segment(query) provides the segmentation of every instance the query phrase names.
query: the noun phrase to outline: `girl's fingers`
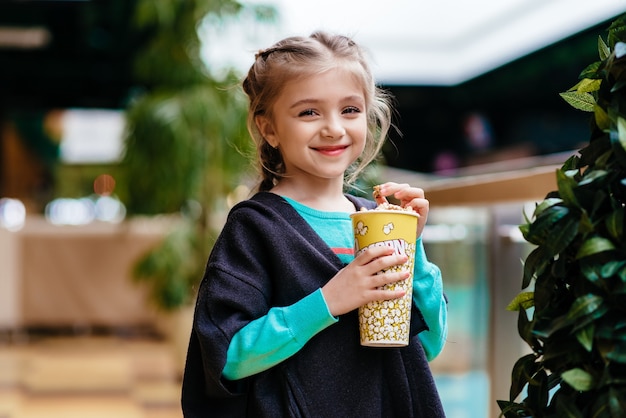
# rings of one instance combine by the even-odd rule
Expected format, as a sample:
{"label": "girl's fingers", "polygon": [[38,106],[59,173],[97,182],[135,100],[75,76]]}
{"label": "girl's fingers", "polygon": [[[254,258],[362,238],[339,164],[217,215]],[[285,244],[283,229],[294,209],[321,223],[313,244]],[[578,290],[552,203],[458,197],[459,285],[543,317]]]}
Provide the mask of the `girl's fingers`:
{"label": "girl's fingers", "polygon": [[412,187],[408,184],[405,183],[401,184],[392,182],[387,182],[378,186],[377,193],[383,196],[392,196],[399,200],[402,207],[409,205],[413,201],[417,199],[425,199],[425,193],[423,189],[416,187]]}
{"label": "girl's fingers", "polygon": [[388,284],[396,283],[397,282],[408,279],[410,273],[406,271],[400,271],[402,272],[387,273],[374,276],[374,287],[379,288]]}
{"label": "girl's fingers", "polygon": [[366,249],[356,256],[355,260],[358,264],[362,265],[366,265],[379,258],[384,256],[393,254],[393,249],[389,247],[385,246],[380,246],[376,247],[371,247]]}
{"label": "girl's fingers", "polygon": [[374,300],[388,300],[397,299],[402,297],[406,294],[406,290],[377,290],[373,295]]}
{"label": "girl's fingers", "polygon": [[410,188],[409,184],[402,184],[391,182],[387,182],[379,185],[379,193],[384,196],[393,196],[397,198],[396,193],[397,193],[404,189]]}
{"label": "girl's fingers", "polygon": [[403,201],[402,206],[405,207],[410,207],[421,216],[427,216],[429,209],[429,201],[424,198],[415,198],[405,203]]}
{"label": "girl's fingers", "polygon": [[370,274],[378,274],[380,271],[392,268],[396,266],[400,266],[408,261],[408,257],[406,255],[392,254],[392,255],[381,257],[374,260],[368,265]]}
{"label": "girl's fingers", "polygon": [[388,247],[373,247],[367,249],[357,256],[355,260],[356,264],[363,268],[363,274],[369,276],[377,274],[383,270],[391,268],[395,266],[399,266],[407,262],[408,258],[406,255],[396,254],[392,248]]}
{"label": "girl's fingers", "polygon": [[386,300],[395,299],[403,296],[405,292],[401,290],[393,290],[383,289],[387,285],[409,278],[410,272],[401,267],[407,260],[407,256],[395,254],[392,248],[386,247],[373,247],[367,249],[357,256],[354,261],[342,269],[328,282],[321,288],[331,314],[336,316],[348,312],[374,300]]}

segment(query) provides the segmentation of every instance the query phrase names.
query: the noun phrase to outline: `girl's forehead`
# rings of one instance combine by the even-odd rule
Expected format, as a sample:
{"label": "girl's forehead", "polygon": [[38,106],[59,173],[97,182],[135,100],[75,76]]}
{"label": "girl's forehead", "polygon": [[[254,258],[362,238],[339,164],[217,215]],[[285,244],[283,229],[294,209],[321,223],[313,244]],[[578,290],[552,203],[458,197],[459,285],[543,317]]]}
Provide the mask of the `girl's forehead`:
{"label": "girl's forehead", "polygon": [[321,72],[304,75],[292,78],[284,83],[279,96],[289,95],[292,96],[298,96],[317,95],[322,96],[349,92],[353,95],[365,96],[365,87],[361,79],[353,72],[341,67],[337,67]]}

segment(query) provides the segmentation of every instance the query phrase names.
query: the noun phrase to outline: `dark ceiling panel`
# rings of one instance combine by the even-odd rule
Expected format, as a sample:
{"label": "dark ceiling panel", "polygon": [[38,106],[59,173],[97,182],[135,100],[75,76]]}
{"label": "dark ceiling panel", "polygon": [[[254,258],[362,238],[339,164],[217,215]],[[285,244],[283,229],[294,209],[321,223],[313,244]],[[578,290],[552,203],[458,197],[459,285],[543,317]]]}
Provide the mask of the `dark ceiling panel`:
{"label": "dark ceiling panel", "polygon": [[386,151],[387,162],[392,166],[417,171],[428,172],[437,170],[438,156],[444,156],[462,165],[480,152],[471,148],[464,130],[464,123],[469,115],[478,114],[488,121],[491,132],[491,151],[506,150],[516,150],[537,155],[551,154],[576,149],[588,139],[590,114],[572,108],[558,95],[577,83],[579,75],[587,66],[599,60],[598,47],[598,37],[606,38],[611,21],[606,21],[595,26],[459,85],[446,87],[420,86],[389,86],[390,91],[397,99],[399,117],[397,122],[403,135],[392,134],[393,147],[389,146]]}
{"label": "dark ceiling panel", "polygon": [[83,107],[108,107],[117,108],[123,106],[132,85],[131,67],[133,54],[137,44],[131,26],[131,15],[134,4],[133,0],[41,1],[0,1],[0,29],[22,29],[43,28],[49,32],[49,42],[41,48],[29,49],[17,48],[0,41],[0,108]]}

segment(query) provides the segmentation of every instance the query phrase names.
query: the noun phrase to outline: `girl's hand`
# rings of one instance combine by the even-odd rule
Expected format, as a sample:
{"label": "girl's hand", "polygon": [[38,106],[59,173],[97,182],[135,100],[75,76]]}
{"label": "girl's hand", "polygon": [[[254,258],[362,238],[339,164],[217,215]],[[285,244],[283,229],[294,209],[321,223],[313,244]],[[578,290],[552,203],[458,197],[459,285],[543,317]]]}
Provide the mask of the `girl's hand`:
{"label": "girl's hand", "polygon": [[409,278],[409,272],[388,272],[377,274],[382,270],[406,263],[407,255],[394,254],[394,250],[389,247],[372,247],[365,250],[360,254],[348,265],[342,269],[321,289],[330,313],[334,316],[342,315],[375,300],[387,300],[399,298],[405,295],[405,290],[384,290],[380,288],[385,285]]}
{"label": "girl's hand", "polygon": [[407,184],[401,184],[390,182],[388,182],[380,185],[380,194],[383,196],[392,196],[400,201],[400,206],[405,207],[410,206],[420,215],[417,230],[417,237],[421,236],[422,233],[427,220],[429,209],[429,201],[425,198],[424,189],[413,187]]}

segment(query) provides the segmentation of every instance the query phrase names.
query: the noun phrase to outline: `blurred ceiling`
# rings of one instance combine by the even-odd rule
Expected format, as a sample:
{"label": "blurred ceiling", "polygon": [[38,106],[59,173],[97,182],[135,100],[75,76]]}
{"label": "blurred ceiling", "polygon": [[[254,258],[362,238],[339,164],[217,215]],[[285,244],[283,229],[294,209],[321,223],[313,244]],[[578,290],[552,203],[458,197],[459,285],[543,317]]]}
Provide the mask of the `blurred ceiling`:
{"label": "blurred ceiling", "polygon": [[[235,25],[212,32],[204,30],[207,42],[206,59],[210,66],[232,65],[241,69],[248,67],[254,51],[288,34],[307,33],[315,29],[326,29],[351,34],[370,49],[374,58],[378,81],[390,85],[459,85],[506,67],[508,72],[500,77],[501,83],[507,82],[513,64],[528,62],[536,51],[586,32],[593,39],[605,34],[606,24],[626,8],[623,0],[474,0],[440,0],[433,2],[402,0],[387,2],[365,0],[300,2],[281,0],[249,0],[248,2],[274,4],[279,12],[279,22],[247,28]],[[0,0],[0,110],[17,107],[90,107],[121,108],[133,87],[132,58],[140,43],[131,25],[131,16],[136,0]],[[559,54],[560,65],[581,70],[580,59],[589,64],[588,51],[579,53],[569,47],[568,54]]]}
{"label": "blurred ceiling", "polygon": [[626,12],[626,2],[622,0],[448,0],[425,1],[405,0],[382,1],[378,0],[317,0],[313,2],[296,2],[288,0],[253,0],[254,3],[273,4],[279,13],[279,19],[273,27],[262,30],[255,28],[244,30],[240,27],[215,28],[210,35],[207,53],[208,60],[218,65],[226,63],[245,70],[250,67],[254,51],[264,48],[285,36],[307,34],[319,29],[350,35],[369,49],[374,60],[377,81],[389,85],[454,85],[464,82]]}

